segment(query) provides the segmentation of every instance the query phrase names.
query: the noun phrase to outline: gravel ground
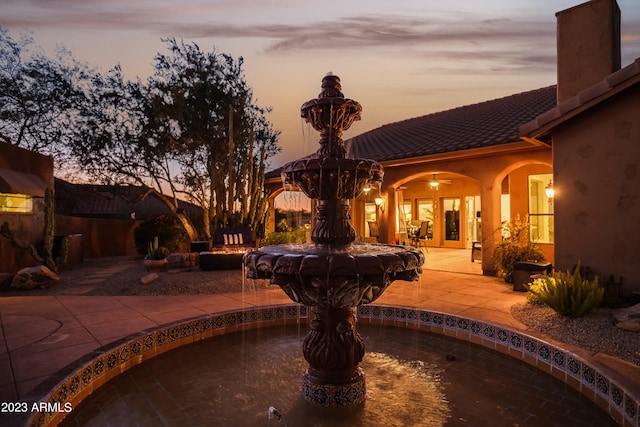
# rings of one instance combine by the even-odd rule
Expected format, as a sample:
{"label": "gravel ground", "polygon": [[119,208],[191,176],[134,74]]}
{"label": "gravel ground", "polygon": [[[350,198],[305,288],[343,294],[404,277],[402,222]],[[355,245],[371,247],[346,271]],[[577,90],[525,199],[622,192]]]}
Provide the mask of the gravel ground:
{"label": "gravel ground", "polygon": [[196,267],[160,272],[158,280],[146,285],[142,284],[140,279],[149,274],[143,266],[141,259],[130,257],[118,257],[86,260],[69,270],[60,272],[60,281],[56,284],[47,289],[20,290],[12,288],[1,292],[0,296],[82,295],[105,296],[116,296],[123,295],[132,296],[200,294],[214,294],[234,292],[249,291],[268,288],[269,284],[267,280],[243,280],[242,272],[238,270],[226,270],[211,272],[205,272]]}
{"label": "gravel ground", "polygon": [[614,309],[600,308],[594,310],[586,315],[579,318],[564,317],[557,314],[551,308],[541,305],[535,305],[527,303],[520,303],[511,307],[511,314],[515,319],[536,331],[544,334],[557,341],[578,346],[593,352],[605,353],[640,366],[640,333],[623,330],[615,327],[613,317]]}
{"label": "gravel ground", "polygon": [[[104,296],[127,295],[169,295],[192,294],[212,294],[258,290],[267,288],[270,284],[265,280],[243,280],[243,273],[237,270],[204,272],[197,267],[160,273],[159,279],[148,285],[141,284],[140,279],[149,273],[142,267],[140,259],[133,258],[101,259],[87,260],[70,270],[61,272],[60,281],[49,289],[17,290],[12,289],[1,292],[0,296],[77,295],[99,295]],[[544,306],[523,303],[515,305],[511,308],[511,315],[522,324],[557,341],[581,347],[590,351],[605,353],[640,366],[640,333],[627,331],[616,328],[612,320],[613,309],[600,308],[580,318],[570,318],[559,316],[551,309]]]}

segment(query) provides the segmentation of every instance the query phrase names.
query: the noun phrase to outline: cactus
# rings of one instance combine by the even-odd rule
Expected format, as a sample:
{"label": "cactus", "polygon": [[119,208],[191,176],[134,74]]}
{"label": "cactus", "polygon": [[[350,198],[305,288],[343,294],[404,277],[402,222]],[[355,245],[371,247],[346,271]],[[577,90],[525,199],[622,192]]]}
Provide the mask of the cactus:
{"label": "cactus", "polygon": [[158,236],[154,236],[153,242],[148,242],[148,250],[145,259],[154,260],[160,260],[166,258],[170,251],[165,247],[159,245]]}

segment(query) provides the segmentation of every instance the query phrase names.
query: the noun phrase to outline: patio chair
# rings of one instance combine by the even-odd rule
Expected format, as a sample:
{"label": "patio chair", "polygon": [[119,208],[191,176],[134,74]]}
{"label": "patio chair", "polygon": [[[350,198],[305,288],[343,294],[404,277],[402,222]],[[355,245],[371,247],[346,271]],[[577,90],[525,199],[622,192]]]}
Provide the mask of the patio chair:
{"label": "patio chair", "polygon": [[374,242],[378,242],[379,237],[380,235],[379,230],[379,226],[377,221],[367,221],[369,228],[369,235],[372,240],[374,240]]}
{"label": "patio chair", "polygon": [[427,242],[429,235],[429,229],[430,221],[422,221],[420,227],[417,232],[412,238],[412,242],[414,246],[419,247],[422,243],[426,248]]}

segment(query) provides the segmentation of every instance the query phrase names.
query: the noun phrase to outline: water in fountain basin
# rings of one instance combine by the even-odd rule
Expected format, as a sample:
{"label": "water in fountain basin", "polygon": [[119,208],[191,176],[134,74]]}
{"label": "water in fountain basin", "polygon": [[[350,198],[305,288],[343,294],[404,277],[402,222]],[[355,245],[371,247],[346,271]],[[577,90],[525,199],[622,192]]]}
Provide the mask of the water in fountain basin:
{"label": "water in fountain basin", "polygon": [[[268,328],[225,335],[180,348],[150,360],[107,383],[72,412],[62,425],[217,426],[355,426],[415,426],[512,425],[545,426],[570,421],[570,425],[612,426],[616,424],[588,400],[555,379],[509,357],[466,342],[424,332],[363,324],[358,327],[368,347],[362,366],[367,376],[367,400],[363,405],[347,408],[322,408],[310,405],[300,394],[301,374],[307,365],[300,352],[305,328],[298,326]],[[269,419],[271,406],[281,416]]]}

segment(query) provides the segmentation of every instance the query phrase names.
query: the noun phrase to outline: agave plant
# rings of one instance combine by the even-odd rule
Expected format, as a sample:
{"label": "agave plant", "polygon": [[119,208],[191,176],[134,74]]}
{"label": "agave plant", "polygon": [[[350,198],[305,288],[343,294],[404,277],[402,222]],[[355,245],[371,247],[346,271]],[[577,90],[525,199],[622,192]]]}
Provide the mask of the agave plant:
{"label": "agave plant", "polygon": [[580,263],[578,263],[573,272],[558,272],[553,275],[535,279],[532,284],[526,285],[528,289],[528,300],[533,303],[541,303],[550,307],[560,315],[564,316],[579,317],[587,313],[599,305],[602,301],[604,294],[604,288],[600,284],[597,275],[592,281],[582,276]]}

